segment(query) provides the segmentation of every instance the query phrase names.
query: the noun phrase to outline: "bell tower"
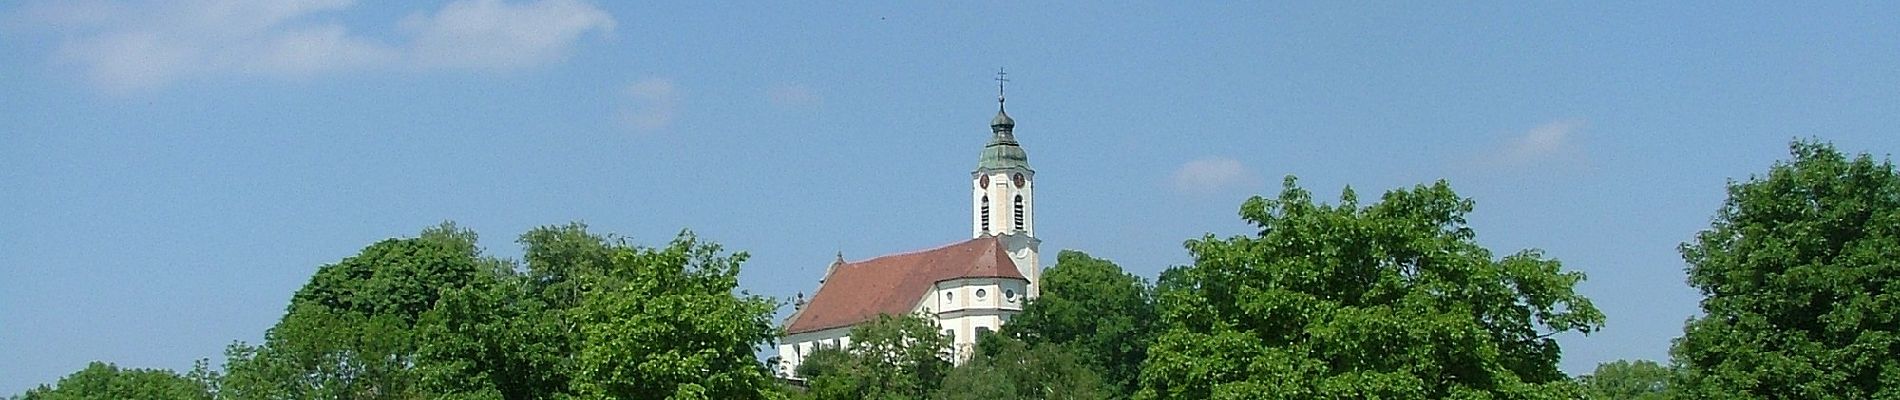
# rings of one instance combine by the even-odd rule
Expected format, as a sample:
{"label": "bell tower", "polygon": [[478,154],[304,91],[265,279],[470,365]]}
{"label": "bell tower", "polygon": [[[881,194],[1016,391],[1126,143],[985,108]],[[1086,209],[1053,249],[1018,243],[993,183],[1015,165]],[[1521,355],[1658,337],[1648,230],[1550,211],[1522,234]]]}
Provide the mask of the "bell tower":
{"label": "bell tower", "polygon": [[1039,293],[1039,240],[1035,236],[1034,172],[1029,166],[1026,153],[1013,135],[1014,121],[1006,112],[1003,85],[1007,81],[1005,72],[998,70],[998,112],[990,124],[992,135],[980,155],[978,166],[972,173],[973,237],[995,236],[1008,247],[1010,256],[1016,264],[1020,273],[1030,281],[1028,295],[1033,297]]}

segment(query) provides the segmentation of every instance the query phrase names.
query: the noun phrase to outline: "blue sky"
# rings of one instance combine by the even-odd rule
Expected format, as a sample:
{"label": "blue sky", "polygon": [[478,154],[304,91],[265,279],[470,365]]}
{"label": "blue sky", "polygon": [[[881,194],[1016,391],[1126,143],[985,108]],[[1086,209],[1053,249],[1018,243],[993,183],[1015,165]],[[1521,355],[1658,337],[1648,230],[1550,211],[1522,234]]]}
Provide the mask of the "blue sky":
{"label": "blue sky", "polygon": [[686,228],[750,255],[741,284],[755,293],[786,297],[811,289],[836,251],[856,259],[947,244],[968,236],[967,179],[994,113],[994,70],[1010,69],[1010,110],[1038,176],[1038,227],[1051,263],[1055,249],[1083,249],[1145,276],[1190,261],[1180,243],[1200,235],[1249,233],[1235,211],[1246,195],[1275,193],[1286,174],[1329,200],[1348,184],[1365,194],[1442,179],[1479,204],[1470,220],[1481,242],[1500,254],[1536,247],[1591,277],[1581,288],[1610,316],[1604,331],[1563,337],[1565,370],[1581,374],[1603,360],[1666,359],[1668,344],[1697,306],[1674,247],[1708,225],[1728,181],[1766,170],[1794,137],[1820,137],[1846,150],[1886,156],[1900,145],[1900,7],[1876,5],[1470,4],[1466,7],[1275,5],[909,3],[692,5],[607,3],[581,0],[369,2],[343,0],[107,2],[29,0],[0,6],[0,265],[0,393],[16,393],[103,359],[128,366],[184,369],[235,340],[257,342],[312,272],[382,238],[411,235],[445,219],[476,229],[493,255],[518,256],[514,237],[534,226],[579,221],[653,245]]}

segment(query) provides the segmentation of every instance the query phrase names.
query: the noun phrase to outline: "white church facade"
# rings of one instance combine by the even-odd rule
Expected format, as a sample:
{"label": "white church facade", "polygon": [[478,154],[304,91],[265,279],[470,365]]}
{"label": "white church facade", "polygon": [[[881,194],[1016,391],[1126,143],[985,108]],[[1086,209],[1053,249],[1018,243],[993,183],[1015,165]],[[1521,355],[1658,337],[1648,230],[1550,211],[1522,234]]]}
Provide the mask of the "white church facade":
{"label": "white church facade", "polygon": [[1013,136],[1014,121],[1005,111],[999,85],[999,111],[991,122],[992,133],[971,176],[971,239],[936,248],[848,262],[840,258],[831,263],[809,302],[800,299],[778,342],[779,373],[790,377],[807,356],[819,348],[848,346],[850,328],[883,315],[921,314],[933,319],[953,341],[953,360],[961,361],[970,355],[979,334],[996,331],[1021,309],[1024,303],[1038,294],[1041,270],[1039,259],[1040,240],[1035,236],[1034,172],[1029,166],[1026,153]]}

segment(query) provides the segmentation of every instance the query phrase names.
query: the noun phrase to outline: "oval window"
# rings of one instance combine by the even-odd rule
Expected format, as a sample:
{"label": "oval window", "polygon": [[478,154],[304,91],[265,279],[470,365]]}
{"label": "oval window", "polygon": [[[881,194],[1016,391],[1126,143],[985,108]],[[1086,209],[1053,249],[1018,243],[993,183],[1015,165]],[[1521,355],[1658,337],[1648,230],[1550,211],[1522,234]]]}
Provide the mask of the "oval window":
{"label": "oval window", "polygon": [[1016,293],[1012,290],[1014,289],[1006,289],[1005,292],[1005,296],[1007,299],[1014,300],[1016,297]]}
{"label": "oval window", "polygon": [[982,298],[986,296],[986,290],[984,289],[977,289],[975,293],[976,297],[978,298]]}
{"label": "oval window", "polygon": [[944,292],[944,297],[946,301],[952,301],[954,297],[952,292]]}

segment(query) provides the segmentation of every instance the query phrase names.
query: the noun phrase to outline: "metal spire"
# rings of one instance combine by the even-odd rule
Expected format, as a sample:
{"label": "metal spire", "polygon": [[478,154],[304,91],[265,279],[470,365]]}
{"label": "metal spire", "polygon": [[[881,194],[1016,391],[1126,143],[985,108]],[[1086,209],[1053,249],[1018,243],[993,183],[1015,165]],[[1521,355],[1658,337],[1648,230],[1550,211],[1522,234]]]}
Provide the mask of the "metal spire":
{"label": "metal spire", "polygon": [[1003,68],[999,67],[999,70],[995,79],[998,83],[998,93],[999,111],[1002,110],[1003,104],[1005,102],[1004,89],[1004,84],[1010,80],[1006,78],[1007,74]]}

